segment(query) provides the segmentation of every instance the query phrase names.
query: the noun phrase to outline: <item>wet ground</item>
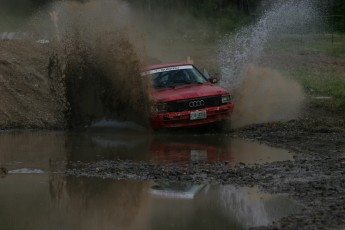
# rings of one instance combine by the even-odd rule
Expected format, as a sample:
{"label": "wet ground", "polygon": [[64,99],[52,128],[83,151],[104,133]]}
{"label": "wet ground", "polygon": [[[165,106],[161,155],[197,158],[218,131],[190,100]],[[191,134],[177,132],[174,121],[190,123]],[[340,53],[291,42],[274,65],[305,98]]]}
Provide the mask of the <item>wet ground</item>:
{"label": "wet ground", "polygon": [[[273,195],[263,192],[256,186],[246,186],[211,184],[206,181],[169,180],[151,177],[150,167],[162,167],[167,169],[188,170],[197,165],[212,165],[223,161],[229,169],[238,164],[256,164],[270,162],[293,160],[293,153],[283,149],[224,135],[151,135],[139,132],[129,132],[118,134],[113,129],[96,129],[79,132],[19,131],[0,132],[0,166],[7,170],[0,180],[0,221],[5,229],[136,229],[212,229],[240,229],[267,225],[299,210],[301,206],[284,194]],[[103,175],[101,169],[112,164],[118,164],[117,169],[123,168],[123,174],[114,177],[107,173]],[[138,177],[140,171],[150,173],[145,177]],[[83,172],[86,164],[89,172],[82,176]],[[99,163],[98,169],[89,169]]]}
{"label": "wet ground", "polygon": [[[132,131],[124,130],[115,123],[114,127],[97,127],[79,132],[10,131],[0,133],[0,167],[4,167],[0,181],[1,193],[0,203],[19,213],[18,208],[8,206],[9,199],[15,201],[25,199],[35,203],[39,203],[53,214],[45,221],[51,224],[65,220],[66,228],[80,224],[67,220],[78,215],[91,221],[87,226],[94,226],[99,223],[105,223],[104,229],[110,226],[128,226],[135,229],[137,224],[151,229],[166,226],[177,229],[203,228],[208,229],[216,224],[218,229],[240,228],[279,229],[343,229],[345,225],[345,124],[343,115],[310,111],[298,120],[248,126],[225,134],[151,134],[131,126]],[[131,207],[129,213],[115,214],[120,211],[109,211],[101,205],[123,208],[127,205]],[[33,198],[34,191],[25,192],[26,188],[38,189],[40,184],[45,198],[40,201],[40,197]],[[11,222],[5,222],[9,227],[12,223],[26,225],[10,218],[21,219],[17,215],[2,211],[1,217],[8,215]],[[146,202],[149,211],[142,211],[141,199]],[[105,195],[111,186],[115,186],[114,190]],[[111,205],[114,199],[119,204]],[[63,213],[59,208],[70,211]],[[31,203],[23,200],[22,204]]]}
{"label": "wet ground", "polygon": [[1,206],[0,217],[2,229],[151,229],[240,229],[268,224],[295,211],[298,207],[296,203],[281,195],[270,195],[262,192],[257,188],[236,187],[229,185],[219,186],[193,185],[185,186],[170,184],[159,187],[150,181],[116,180],[82,177],[73,177],[60,174],[41,173],[37,174],[28,172],[22,174],[14,172],[5,179],[0,180],[0,202]]}

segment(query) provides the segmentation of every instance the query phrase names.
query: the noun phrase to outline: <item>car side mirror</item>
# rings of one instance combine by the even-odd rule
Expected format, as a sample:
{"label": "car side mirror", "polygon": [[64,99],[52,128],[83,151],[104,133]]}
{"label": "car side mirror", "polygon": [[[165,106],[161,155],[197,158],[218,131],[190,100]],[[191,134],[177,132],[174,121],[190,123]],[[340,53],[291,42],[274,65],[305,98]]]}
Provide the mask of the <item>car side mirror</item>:
{"label": "car side mirror", "polygon": [[214,84],[218,82],[218,79],[215,77],[210,77],[209,80],[212,84]]}

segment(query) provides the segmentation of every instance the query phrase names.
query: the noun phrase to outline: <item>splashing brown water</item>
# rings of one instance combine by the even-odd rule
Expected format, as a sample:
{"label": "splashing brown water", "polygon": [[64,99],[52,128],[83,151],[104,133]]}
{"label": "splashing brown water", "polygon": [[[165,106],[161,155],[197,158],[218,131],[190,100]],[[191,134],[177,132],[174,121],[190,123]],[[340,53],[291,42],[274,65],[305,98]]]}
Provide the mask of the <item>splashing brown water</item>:
{"label": "splashing brown water", "polygon": [[268,68],[263,68],[254,66],[250,66],[245,73],[244,79],[239,87],[236,91],[236,107],[232,119],[232,127],[235,128],[250,124],[292,119],[297,118],[303,107],[305,99],[303,89],[298,83],[291,79],[288,79],[278,72]]}
{"label": "splashing brown water", "polygon": [[143,61],[143,51],[138,47],[139,42],[128,29],[127,9],[125,5],[117,1],[103,1],[92,1],[85,3],[64,2],[54,4],[52,8],[59,16],[58,22],[54,24],[56,39],[52,44],[52,49],[50,65],[50,77],[53,83],[52,87],[59,97],[67,99],[61,102],[61,106],[65,109],[69,126],[73,127],[89,124],[98,119],[105,118],[138,120],[145,121],[145,108],[146,94],[139,75]]}

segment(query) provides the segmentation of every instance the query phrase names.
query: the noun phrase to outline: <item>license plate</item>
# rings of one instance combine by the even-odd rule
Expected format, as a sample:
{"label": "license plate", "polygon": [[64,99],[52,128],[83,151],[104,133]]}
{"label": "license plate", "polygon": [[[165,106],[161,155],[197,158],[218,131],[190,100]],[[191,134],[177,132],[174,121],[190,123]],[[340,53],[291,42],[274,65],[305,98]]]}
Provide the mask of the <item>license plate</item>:
{"label": "license plate", "polygon": [[199,111],[191,112],[190,116],[190,120],[194,120],[205,119],[207,118],[207,114],[205,110],[203,111]]}
{"label": "license plate", "polygon": [[207,160],[207,152],[208,154],[207,150],[201,150],[191,149],[190,154],[191,152],[191,160],[195,162]]}

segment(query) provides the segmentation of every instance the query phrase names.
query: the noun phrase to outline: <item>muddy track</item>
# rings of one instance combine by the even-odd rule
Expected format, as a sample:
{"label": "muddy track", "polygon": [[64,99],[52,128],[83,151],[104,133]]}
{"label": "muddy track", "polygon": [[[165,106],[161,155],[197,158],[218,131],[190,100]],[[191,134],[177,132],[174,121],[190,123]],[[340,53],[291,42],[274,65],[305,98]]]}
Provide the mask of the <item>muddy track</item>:
{"label": "muddy track", "polygon": [[343,115],[329,113],[325,111],[313,109],[309,111],[300,119],[292,121],[250,126],[238,131],[238,135],[244,138],[257,140],[273,146],[279,146],[290,150],[296,152],[295,161],[284,163],[276,163],[259,166],[267,170],[273,167],[275,170],[270,174],[266,171],[265,176],[272,177],[271,181],[259,180],[259,184],[267,191],[277,193],[287,193],[305,206],[300,212],[289,216],[270,226],[264,228],[272,229],[276,228],[287,229],[319,229],[342,228],[345,226],[345,181],[344,177],[345,173],[345,120]]}
{"label": "muddy track", "polygon": [[299,212],[290,215],[269,226],[257,228],[261,229],[318,229],[341,228],[345,226],[345,123],[345,119],[340,115],[312,109],[307,111],[299,120],[255,125],[236,130],[230,134],[242,138],[256,140],[273,146],[277,146],[288,149],[296,153],[293,161],[276,162],[263,164],[247,165],[240,163],[232,166],[229,162],[220,162],[213,164],[206,164],[196,163],[188,165],[184,168],[177,167],[173,165],[156,165],[143,162],[121,161],[107,161],[92,163],[70,163],[67,175],[99,177],[105,178],[146,180],[190,182],[197,183],[213,183],[230,184],[240,186],[259,186],[264,190],[271,193],[285,193],[300,203],[302,207]]}

